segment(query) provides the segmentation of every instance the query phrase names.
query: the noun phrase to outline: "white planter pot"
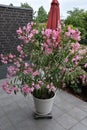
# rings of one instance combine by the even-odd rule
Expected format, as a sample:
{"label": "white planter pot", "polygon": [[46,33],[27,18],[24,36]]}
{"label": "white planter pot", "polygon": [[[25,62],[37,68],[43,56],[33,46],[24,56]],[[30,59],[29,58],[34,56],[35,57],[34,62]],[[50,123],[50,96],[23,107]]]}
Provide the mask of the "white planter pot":
{"label": "white planter pot", "polygon": [[33,96],[34,103],[35,107],[35,112],[39,115],[45,115],[51,112],[52,110],[53,105],[55,96],[55,93],[54,96],[52,98],[48,99],[39,99]]}

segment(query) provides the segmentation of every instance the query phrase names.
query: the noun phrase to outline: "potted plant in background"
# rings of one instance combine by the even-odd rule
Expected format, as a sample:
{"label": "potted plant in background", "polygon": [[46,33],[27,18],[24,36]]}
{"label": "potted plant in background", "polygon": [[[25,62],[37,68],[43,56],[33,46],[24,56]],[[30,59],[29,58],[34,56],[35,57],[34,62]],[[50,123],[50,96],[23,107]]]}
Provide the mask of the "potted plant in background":
{"label": "potted plant in background", "polygon": [[[7,77],[12,79],[4,82],[2,86],[5,91],[10,95],[13,91],[16,95],[19,91],[20,92],[25,96],[26,96],[31,93],[33,95],[35,103],[36,110],[36,114],[37,113],[41,115],[45,115],[51,112],[52,107],[54,98],[55,97],[55,93],[58,88],[65,87],[66,81],[68,74],[73,74],[74,72],[74,78],[76,78],[82,74],[86,74],[85,72],[81,71],[81,67],[79,66],[85,57],[87,60],[87,56],[80,56],[79,53],[80,45],[78,42],[80,39],[80,32],[76,29],[71,28],[70,26],[66,28],[66,27],[59,32],[58,30],[44,29],[40,30],[40,31],[35,29],[34,27],[34,23],[32,22],[21,28],[20,27],[18,31],[17,29],[18,37],[18,38],[22,40],[22,44],[18,45],[17,48],[18,53],[17,56],[10,53],[8,56],[1,54],[1,62],[4,63],[12,62],[13,64],[14,65],[7,67],[8,72]],[[59,43],[57,42],[58,34],[59,33],[61,33],[61,42]],[[32,48],[31,53],[29,50],[30,46]],[[52,103],[51,101],[52,98]]]}

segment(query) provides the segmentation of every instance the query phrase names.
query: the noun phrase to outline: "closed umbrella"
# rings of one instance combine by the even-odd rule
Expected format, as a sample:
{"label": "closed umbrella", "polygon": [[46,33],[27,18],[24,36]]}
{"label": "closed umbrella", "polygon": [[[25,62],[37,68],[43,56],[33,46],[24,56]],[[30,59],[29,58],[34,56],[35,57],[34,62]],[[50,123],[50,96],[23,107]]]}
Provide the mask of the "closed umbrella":
{"label": "closed umbrella", "polygon": [[[60,15],[59,2],[56,0],[52,0],[51,6],[49,14],[47,23],[47,27],[45,28],[54,30],[58,29],[59,25],[60,27]],[[60,35],[58,35],[58,42],[60,42]]]}

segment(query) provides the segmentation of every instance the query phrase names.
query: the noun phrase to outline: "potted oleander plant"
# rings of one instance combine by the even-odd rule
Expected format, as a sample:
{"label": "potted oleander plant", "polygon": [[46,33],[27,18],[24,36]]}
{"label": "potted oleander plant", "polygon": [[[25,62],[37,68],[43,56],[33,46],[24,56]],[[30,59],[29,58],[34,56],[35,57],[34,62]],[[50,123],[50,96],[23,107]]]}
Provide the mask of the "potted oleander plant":
{"label": "potted oleander plant", "polygon": [[[80,33],[77,29],[73,29],[73,28],[69,26],[66,28],[59,30],[44,29],[38,30],[34,28],[35,24],[32,22],[23,27],[20,27],[17,31],[18,37],[21,41],[22,39],[22,44],[18,44],[17,48],[18,53],[17,56],[11,53],[9,55],[5,55],[1,54],[1,62],[5,64],[9,63],[9,62],[13,64],[7,68],[8,71],[7,76],[10,80],[4,82],[2,86],[5,91],[10,95],[13,91],[16,95],[19,91],[20,92],[25,96],[29,95],[27,94],[32,94],[35,104],[36,110],[35,108],[36,112],[37,113],[41,115],[45,115],[51,112],[55,95],[57,89],[65,86],[66,77],[69,72],[73,72],[74,71],[79,72],[74,76],[76,76],[81,74],[79,70],[79,64],[83,58],[83,57],[78,56],[78,54],[80,46],[79,42],[80,40]],[[59,33],[61,36],[61,41],[60,43],[56,42],[58,41],[58,37]],[[31,51],[29,51],[30,49],[31,47]]]}

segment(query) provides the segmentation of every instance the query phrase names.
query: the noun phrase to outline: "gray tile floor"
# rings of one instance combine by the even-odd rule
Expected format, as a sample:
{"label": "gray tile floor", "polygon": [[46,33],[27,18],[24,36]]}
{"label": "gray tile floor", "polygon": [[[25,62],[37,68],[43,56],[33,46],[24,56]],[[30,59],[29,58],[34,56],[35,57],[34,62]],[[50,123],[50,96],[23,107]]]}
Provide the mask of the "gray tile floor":
{"label": "gray tile floor", "polygon": [[52,115],[53,113],[53,118],[51,119],[42,119],[36,120],[33,118],[33,114],[34,106],[32,96],[30,95],[25,98],[23,95],[19,94],[18,94],[15,96],[14,94],[10,95],[8,95],[2,90],[1,85],[3,81],[4,80],[0,80],[0,130],[87,130],[87,103],[63,91],[58,91],[58,92],[56,96],[53,108]]}

